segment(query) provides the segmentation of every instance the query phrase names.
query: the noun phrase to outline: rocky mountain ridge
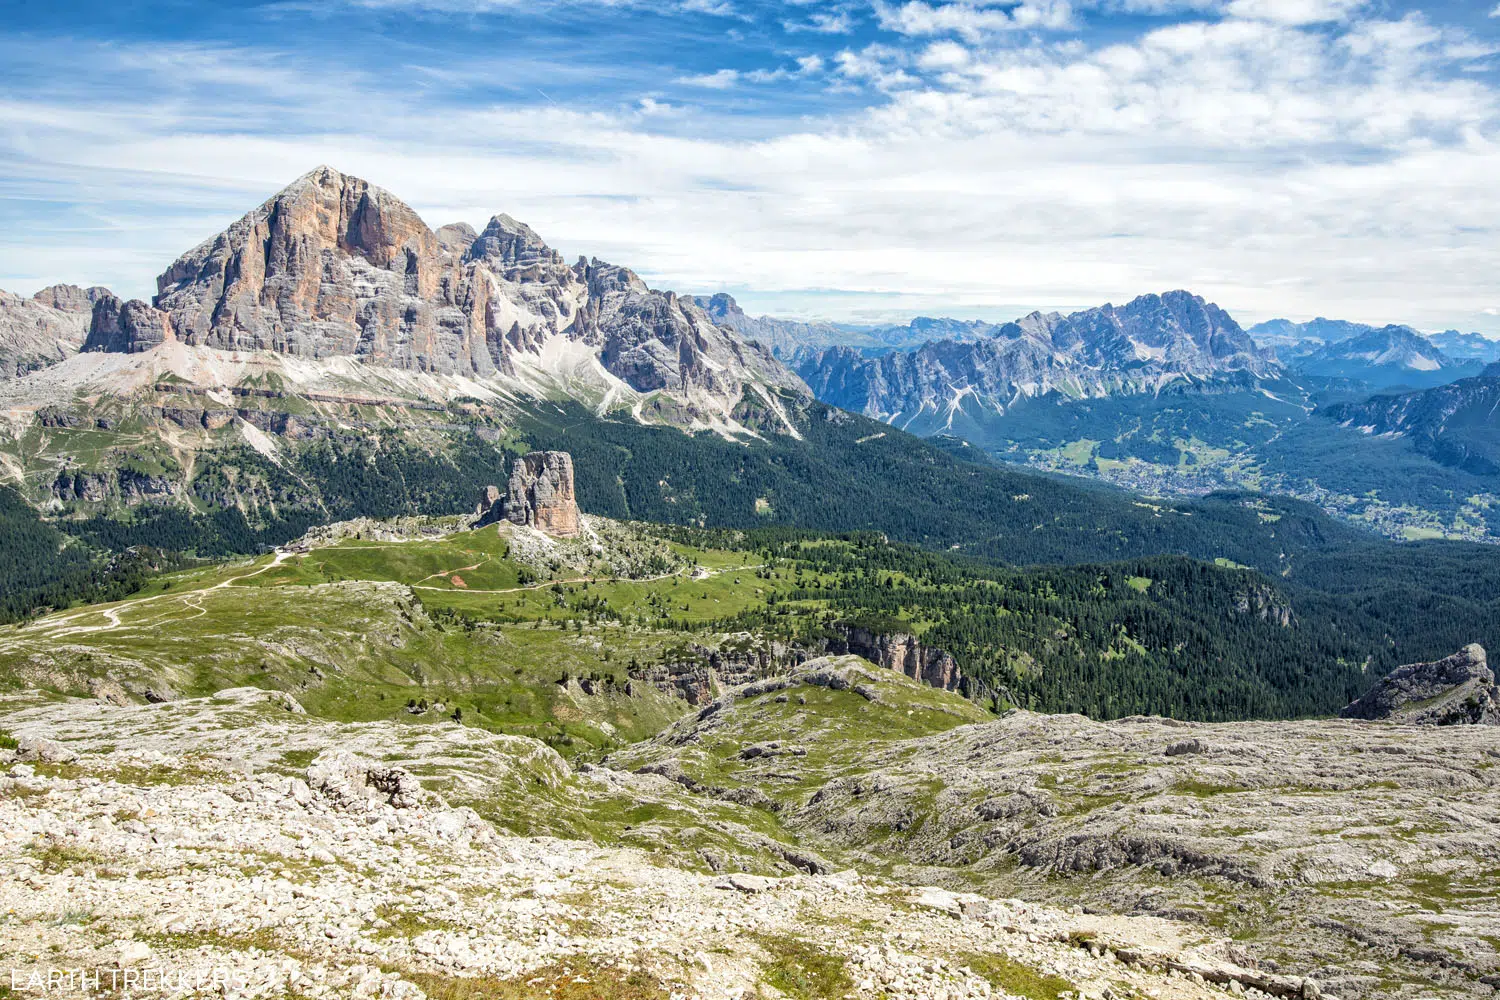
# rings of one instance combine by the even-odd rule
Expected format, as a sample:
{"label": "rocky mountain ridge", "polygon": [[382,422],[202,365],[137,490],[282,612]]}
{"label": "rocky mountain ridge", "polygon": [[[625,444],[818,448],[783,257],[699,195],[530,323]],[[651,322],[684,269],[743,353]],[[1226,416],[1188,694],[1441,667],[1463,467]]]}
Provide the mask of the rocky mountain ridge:
{"label": "rocky mountain ridge", "polygon": [[94,308],[101,299],[113,296],[103,287],[82,288],[72,285],[52,285],[27,298],[0,290],[0,379],[15,378],[65,360],[81,348],[89,332]]}
{"label": "rocky mountain ridge", "polygon": [[[673,397],[689,418],[724,424],[745,392],[806,394],[804,385],[766,350],[717,325],[691,298],[651,289],[633,271],[601,261],[581,259],[570,266],[529,227],[504,214],[494,216],[481,233],[462,223],[431,230],[412,209],[389,192],[326,166],[306,174],[215,236],[184,254],[161,274],[153,303],[95,294],[84,337],[57,316],[74,314],[35,302],[26,309],[6,299],[1,315],[15,315],[8,327],[44,324],[70,329],[86,353],[148,354],[171,347],[171,358],[190,358],[186,381],[213,376],[208,367],[257,358],[274,369],[274,358],[327,365],[344,361],[379,370],[465,379],[546,394],[533,384],[541,376],[557,391],[581,382],[593,385],[591,402],[622,407],[657,392]],[[147,362],[184,376],[184,366],[164,358]],[[87,380],[91,366],[79,362],[73,375]]]}
{"label": "rocky mountain ridge", "polygon": [[1301,324],[1280,318],[1254,325],[1248,332],[1257,343],[1275,351],[1279,360],[1295,373],[1325,377],[1356,379],[1379,388],[1391,385],[1433,385],[1476,374],[1481,363],[1500,360],[1500,344],[1476,334],[1462,334],[1453,330],[1430,336],[1407,325],[1391,324],[1382,327],[1356,322],[1319,318]]}
{"label": "rocky mountain ridge", "polygon": [[1391,325],[1383,328],[1362,331],[1351,337],[1314,346],[1309,350],[1280,349],[1278,353],[1295,372],[1323,377],[1351,378],[1379,387],[1398,384],[1434,384],[1477,373],[1482,364],[1474,359],[1452,359],[1427,338],[1410,327]]}
{"label": "rocky mountain ridge", "polygon": [[721,292],[708,296],[696,296],[695,300],[717,322],[770,347],[778,357],[795,364],[797,360],[835,346],[854,347],[872,355],[895,349],[909,349],[934,340],[972,341],[995,335],[1000,325],[986,321],[917,316],[905,324],[863,324],[792,320],[765,315],[749,316],[732,295]]}
{"label": "rocky mountain ridge", "polygon": [[1347,426],[1358,428],[1372,435],[1389,435],[1407,439],[1415,449],[1444,465],[1486,476],[1500,475],[1500,363],[1488,366],[1478,377],[1467,378],[1423,390],[1395,395],[1377,395],[1363,402],[1335,404],[1321,411],[1324,415]]}
{"label": "rocky mountain ridge", "polygon": [[785,359],[810,346],[819,347],[845,343],[863,343],[868,339],[856,328],[825,322],[807,322],[764,316],[749,316],[732,296],[721,292],[706,296],[695,296],[694,301],[715,323],[733,330],[741,336],[759,343],[770,349],[777,357]]}
{"label": "rocky mountain ridge", "polygon": [[1489,363],[1500,362],[1500,339],[1490,338],[1477,333],[1464,333],[1452,329],[1429,336],[1431,342],[1451,357],[1458,359],[1471,358]]}
{"label": "rocky mountain ridge", "polygon": [[798,359],[798,370],[819,399],[902,426],[951,427],[955,413],[969,409],[1003,414],[1015,400],[1058,392],[1071,397],[1091,397],[1123,392],[1153,392],[1173,382],[1238,374],[1260,375],[1273,371],[1275,364],[1222,309],[1186,291],[1142,296],[1121,307],[1109,305],[1068,315],[1035,313],[995,329],[993,335],[970,341],[942,340],[872,358],[848,347],[837,347]]}

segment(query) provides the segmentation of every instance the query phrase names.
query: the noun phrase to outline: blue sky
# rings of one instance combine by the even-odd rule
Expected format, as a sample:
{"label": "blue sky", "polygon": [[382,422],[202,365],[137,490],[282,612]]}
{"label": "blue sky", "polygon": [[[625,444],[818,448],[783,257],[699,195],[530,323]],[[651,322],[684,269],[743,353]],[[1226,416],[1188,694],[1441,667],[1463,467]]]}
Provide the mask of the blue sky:
{"label": "blue sky", "polygon": [[848,0],[831,3],[712,0],[368,0],[214,4],[129,0],[106,3],[7,1],[0,48],[0,288],[26,293],[56,280],[102,284],[145,298],[170,260],[320,162],[360,175],[399,194],[435,225],[507,212],[530,223],[566,255],[592,254],[634,267],[655,285],[693,292],[731,290],[751,311],[869,321],[935,313],[1005,319],[1033,308],[1077,308],[1182,286],[1202,293],[1249,320],[1318,315],[1500,332],[1500,9],[1486,3],[1353,0]]}

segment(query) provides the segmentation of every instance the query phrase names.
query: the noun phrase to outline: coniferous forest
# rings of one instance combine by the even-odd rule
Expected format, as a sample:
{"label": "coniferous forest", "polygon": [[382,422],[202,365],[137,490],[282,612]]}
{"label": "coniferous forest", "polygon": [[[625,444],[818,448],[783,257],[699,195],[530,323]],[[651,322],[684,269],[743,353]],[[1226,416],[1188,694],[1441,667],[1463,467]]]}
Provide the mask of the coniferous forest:
{"label": "coniferous forest", "polygon": [[[796,597],[820,603],[818,615],[758,610],[756,625],[812,635],[841,620],[918,633],[923,643],[952,653],[977,696],[1026,707],[1107,717],[1145,712],[1209,719],[1290,717],[1335,712],[1395,665],[1443,656],[1471,641],[1500,645],[1500,552],[1492,547],[1442,542],[1396,545],[1339,524],[1304,502],[1245,494],[1217,494],[1191,502],[1148,502],[1112,489],[965,460],[962,450],[926,442],[821,404],[808,404],[800,440],[781,434],[748,443],[598,417],[570,404],[534,411],[501,446],[458,431],[438,450],[356,437],[315,442],[283,466],[245,448],[205,455],[190,486],[199,514],[182,505],[141,505],[125,512],[46,520],[12,491],[0,491],[1,617],[13,621],[43,608],[124,597],[161,567],[264,550],[333,519],[467,512],[484,485],[504,483],[513,454],[533,447],[572,452],[581,507],[592,514],[672,525],[719,546],[763,548],[824,581]],[[830,532],[865,541],[853,546],[804,546],[807,537]]]}

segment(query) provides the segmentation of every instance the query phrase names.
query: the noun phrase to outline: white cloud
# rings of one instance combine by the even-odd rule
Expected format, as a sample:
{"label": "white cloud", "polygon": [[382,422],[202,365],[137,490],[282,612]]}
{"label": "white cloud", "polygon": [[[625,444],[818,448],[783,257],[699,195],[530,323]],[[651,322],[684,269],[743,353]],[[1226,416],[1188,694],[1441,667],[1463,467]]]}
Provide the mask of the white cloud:
{"label": "white cloud", "polygon": [[[841,312],[898,302],[913,311],[964,308],[967,312],[1089,305],[1171,287],[1190,287],[1249,317],[1286,312],[1450,327],[1493,307],[1500,224],[1500,99],[1486,77],[1451,71],[1466,37],[1419,17],[1299,26],[1278,20],[1207,16],[1102,47],[949,32],[845,50],[825,65],[813,56],[764,72],[784,81],[830,70],[847,86],[872,95],[865,110],[768,125],[633,93],[614,108],[439,105],[405,73],[365,78],[318,60],[179,46],[96,46],[68,53],[92,67],[75,88],[0,96],[0,187],[9,215],[0,242],[0,287],[27,292],[56,280],[102,282],[141,296],[169,261],[316,163],[328,162],[394,190],[434,225],[506,211],[529,222],[566,254],[591,253],[639,268],[654,285],[697,292],[732,284],[819,306],[810,289],[838,290]],[[72,204],[65,225],[20,214],[42,204]]]}
{"label": "white cloud", "polygon": [[737,70],[725,68],[710,74],[695,75],[676,78],[676,82],[687,85],[720,90],[733,88],[740,79],[740,74]]}
{"label": "white cloud", "polygon": [[1303,25],[1342,20],[1367,4],[1368,0],[1232,0],[1227,9],[1232,16],[1290,25]]}
{"label": "white cloud", "polygon": [[1489,17],[1494,18],[1500,18],[1500,5],[1497,5],[1495,9],[1490,12]]}
{"label": "white cloud", "polygon": [[854,30],[856,21],[849,10],[837,10],[830,12],[814,12],[806,22],[790,20],[782,22],[784,29],[791,33],[808,32],[820,34],[849,34]]}
{"label": "white cloud", "polygon": [[934,70],[947,70],[958,69],[968,65],[970,58],[969,49],[955,42],[945,40],[935,42],[928,46],[918,59],[918,65],[925,69]]}
{"label": "white cloud", "polygon": [[878,0],[875,7],[880,27],[908,36],[955,34],[974,40],[990,33],[1028,29],[1061,29],[1073,26],[1073,10],[1069,0],[1030,0],[993,3],[983,1],[930,4],[924,0],[911,0],[895,7]]}

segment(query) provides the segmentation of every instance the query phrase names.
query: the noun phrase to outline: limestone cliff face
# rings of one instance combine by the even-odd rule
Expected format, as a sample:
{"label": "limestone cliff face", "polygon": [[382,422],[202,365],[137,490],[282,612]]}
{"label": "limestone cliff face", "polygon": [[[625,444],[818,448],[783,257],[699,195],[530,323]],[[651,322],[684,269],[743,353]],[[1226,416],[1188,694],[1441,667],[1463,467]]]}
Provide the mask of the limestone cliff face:
{"label": "limestone cliff face", "polygon": [[712,321],[693,300],[649,289],[633,272],[595,260],[569,265],[529,227],[504,214],[493,217],[481,233],[460,222],[432,231],[412,209],[389,192],[324,166],[299,179],[220,234],[183,255],[159,277],[156,305],[169,316],[177,338],[191,345],[240,350],[268,350],[311,359],[345,356],[402,369],[480,377],[517,374],[518,354],[539,355],[543,343],[558,335],[590,345],[606,370],[640,392],[700,390],[737,397],[746,381],[806,392],[805,386],[762,347],[744,343]]}
{"label": "limestone cliff face", "polygon": [[574,490],[574,474],[571,456],[565,452],[531,452],[517,460],[504,497],[500,499],[500,517],[514,524],[529,526],[553,535],[564,537],[576,536],[580,529],[580,517]]}
{"label": "limestone cliff face", "polygon": [[87,289],[72,285],[53,285],[28,298],[0,291],[0,379],[17,377],[64,360],[80,349],[89,328],[94,303],[110,293],[105,289],[96,287]]}
{"label": "limestone cliff face", "polygon": [[895,670],[913,679],[944,690],[958,690],[964,677],[954,658],[946,651],[922,645],[914,636],[904,633],[877,633],[858,627],[844,628],[847,652],[858,655],[885,668]]}
{"label": "limestone cliff face", "polygon": [[1500,726],[1500,689],[1488,664],[1485,650],[1477,644],[1471,644],[1453,655],[1435,662],[1412,664],[1398,668],[1382,680],[1369,692],[1345,708],[1340,716],[1351,719],[1382,720],[1421,725],[1478,724]]}
{"label": "limestone cliff face", "polygon": [[86,352],[137,353],[147,351],[175,339],[170,318],[167,314],[139,300],[122,301],[112,294],[105,294],[94,304],[88,335],[81,349]]}
{"label": "limestone cliff face", "polygon": [[694,707],[705,705],[725,690],[788,671],[807,660],[807,651],[776,641],[765,645],[749,642],[747,634],[742,641],[731,641],[716,649],[691,642],[663,662],[638,667],[630,671],[630,680],[649,684],[669,695],[683,699]]}

